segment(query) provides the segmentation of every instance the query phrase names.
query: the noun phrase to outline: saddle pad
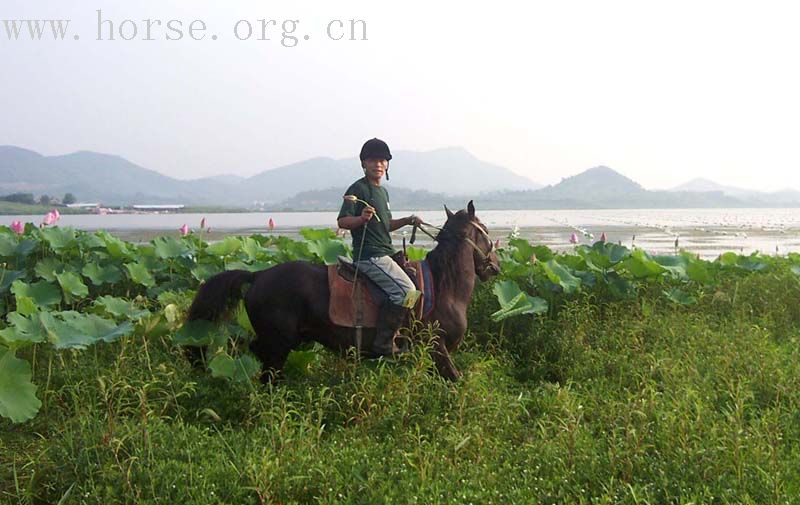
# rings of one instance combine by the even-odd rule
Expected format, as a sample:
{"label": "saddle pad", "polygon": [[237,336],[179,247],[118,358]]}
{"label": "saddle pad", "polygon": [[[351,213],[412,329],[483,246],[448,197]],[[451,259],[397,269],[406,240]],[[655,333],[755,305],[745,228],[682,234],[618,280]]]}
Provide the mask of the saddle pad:
{"label": "saddle pad", "polygon": [[[382,297],[376,297],[371,288],[374,284],[369,279],[362,275],[358,276],[356,290],[353,289],[354,283],[348,281],[338,274],[336,265],[328,265],[328,280],[330,293],[329,310],[329,318],[334,325],[346,327],[360,327],[375,328]],[[415,285],[423,293],[414,308],[415,317],[420,318],[429,314],[434,306],[433,280],[427,261],[410,262],[416,272]]]}
{"label": "saddle pad", "polygon": [[[376,327],[378,308],[381,301],[375,299],[368,285],[368,279],[359,274],[354,291],[354,283],[348,281],[339,275],[337,271],[337,265],[328,265],[328,279],[330,295],[329,306],[329,316],[333,325],[348,327]],[[360,307],[360,313],[356,313],[356,307]]]}

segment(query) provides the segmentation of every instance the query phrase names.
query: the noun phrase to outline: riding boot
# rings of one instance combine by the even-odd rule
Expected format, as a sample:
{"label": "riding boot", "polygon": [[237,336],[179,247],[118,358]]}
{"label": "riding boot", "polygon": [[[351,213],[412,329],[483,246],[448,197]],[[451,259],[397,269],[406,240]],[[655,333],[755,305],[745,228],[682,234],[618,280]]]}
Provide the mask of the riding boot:
{"label": "riding boot", "polygon": [[409,310],[405,307],[397,305],[387,302],[381,306],[378,316],[375,339],[373,343],[373,352],[378,356],[387,356],[398,355],[408,351],[406,348],[398,348],[393,339],[404,322]]}

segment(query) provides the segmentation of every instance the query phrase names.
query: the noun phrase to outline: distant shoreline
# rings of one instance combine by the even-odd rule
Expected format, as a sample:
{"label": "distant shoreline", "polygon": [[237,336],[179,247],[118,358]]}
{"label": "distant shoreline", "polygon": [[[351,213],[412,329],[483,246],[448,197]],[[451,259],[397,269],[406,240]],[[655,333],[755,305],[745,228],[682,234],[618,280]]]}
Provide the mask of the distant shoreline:
{"label": "distant shoreline", "polygon": [[[677,228],[670,231],[678,233],[678,248],[675,247],[675,235],[657,227],[639,227],[627,225],[608,225],[603,227],[592,227],[593,238],[576,232],[579,244],[590,245],[600,239],[601,230],[606,233],[608,242],[643,248],[653,254],[673,254],[680,249],[690,251],[708,259],[713,259],[723,252],[732,251],[743,254],[759,251],[766,254],[785,254],[789,252],[800,252],[800,229],[791,229],[784,235],[771,231],[751,230],[744,236],[735,234],[736,227],[723,227],[701,231],[685,228]],[[576,246],[569,241],[575,228],[555,224],[548,226],[530,226],[520,227],[516,230],[517,236],[533,243],[545,245],[557,251],[570,251]],[[296,239],[300,238],[300,227],[282,227],[270,232],[260,229],[245,228],[235,229],[215,229],[209,233],[202,230],[194,230],[197,235],[210,242],[221,240],[228,236],[248,236],[252,234],[289,236]],[[127,241],[148,242],[157,237],[167,235],[180,236],[178,231],[152,230],[118,230],[108,229],[109,233]],[[490,237],[506,246],[513,229],[506,226],[490,227]],[[404,235],[398,232],[393,233],[395,249],[402,249],[402,239],[410,240],[410,226]],[[416,246],[428,249],[433,246],[433,241],[423,234],[418,233]],[[345,242],[349,243],[349,237],[344,237]]]}
{"label": "distant shoreline", "polygon": [[[31,205],[0,201],[0,215],[29,216],[40,216],[45,214],[56,207],[61,215],[99,215],[93,209],[69,207],[62,205]],[[115,210],[110,214],[149,215],[178,214],[191,214],[202,213],[213,214],[263,212],[240,208],[214,207],[193,206],[180,209],[159,211],[149,211],[129,209],[116,209],[112,206],[107,208]],[[263,211],[266,212],[279,212],[277,211]]]}
{"label": "distant shoreline", "polygon": [[[180,210],[156,211],[127,210],[120,212],[113,212],[114,215],[140,215],[215,214],[274,213],[306,213],[337,212],[339,208],[289,209],[291,208],[276,209],[272,208],[260,209],[229,208],[223,207],[187,207]],[[700,209],[704,210],[723,209],[796,209],[800,210],[800,206],[780,206],[758,207],[748,206],[668,207],[560,207],[533,207],[529,208],[521,207],[496,208],[492,207],[479,207],[480,211],[534,211],[541,212],[571,210],[580,211],[595,210],[602,211],[625,210],[683,210]],[[60,206],[48,206],[17,204],[3,205],[8,202],[0,202],[0,215],[7,216],[42,216],[52,209],[57,208],[61,214],[76,215],[98,215],[98,213],[79,208],[71,208]],[[443,209],[444,204],[435,207],[425,206],[413,209],[404,209],[392,211],[396,213],[408,212],[439,211]],[[451,209],[456,210],[456,206]]]}

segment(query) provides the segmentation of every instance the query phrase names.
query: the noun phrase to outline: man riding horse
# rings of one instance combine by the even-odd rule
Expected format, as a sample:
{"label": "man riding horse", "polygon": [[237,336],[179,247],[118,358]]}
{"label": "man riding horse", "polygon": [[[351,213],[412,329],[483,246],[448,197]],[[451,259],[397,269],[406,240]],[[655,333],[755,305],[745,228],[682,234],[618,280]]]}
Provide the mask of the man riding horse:
{"label": "man riding horse", "polygon": [[388,192],[381,182],[383,175],[388,179],[388,165],[392,157],[388,145],[380,139],[372,138],[364,144],[359,155],[365,176],[357,180],[347,189],[346,196],[338,216],[338,227],[352,231],[354,262],[358,270],[374,282],[385,293],[386,298],[380,309],[372,352],[379,356],[388,356],[405,352],[394,343],[394,338],[416,300],[417,293],[414,283],[392,257],[395,253],[390,233],[404,226],[419,224],[422,220],[414,215],[392,220]]}
{"label": "man riding horse", "polygon": [[[218,321],[226,315],[239,299],[243,299],[248,317],[256,334],[249,347],[267,371],[278,372],[283,368],[291,351],[306,342],[315,341],[334,351],[344,352],[356,345],[358,332],[353,325],[335,323],[331,316],[331,297],[331,277],[340,278],[335,267],[297,260],[284,262],[256,272],[240,269],[227,270],[212,276],[201,284],[189,310],[187,321]],[[447,379],[456,380],[461,376],[450,356],[463,339],[468,327],[467,312],[477,280],[487,281],[499,273],[500,264],[487,228],[478,218],[472,200],[464,209],[454,213],[445,207],[447,219],[434,238],[436,245],[418,265],[426,292],[430,291],[430,306],[423,310],[421,321],[437,325],[436,337],[431,340],[431,355],[438,372]],[[365,177],[351,186],[339,217],[339,226],[352,230],[355,257],[359,269],[385,290],[389,298],[374,324],[378,333],[377,352],[384,356],[396,351],[392,338],[419,293],[403,271],[391,258],[393,251],[390,232],[408,224],[420,225],[419,217],[413,216],[392,220],[386,191],[379,183],[386,172],[391,155],[385,143],[373,138],[363,146],[361,157]],[[193,347],[189,357],[196,363],[202,363],[203,349]],[[267,383],[274,373],[264,373],[261,378]]]}

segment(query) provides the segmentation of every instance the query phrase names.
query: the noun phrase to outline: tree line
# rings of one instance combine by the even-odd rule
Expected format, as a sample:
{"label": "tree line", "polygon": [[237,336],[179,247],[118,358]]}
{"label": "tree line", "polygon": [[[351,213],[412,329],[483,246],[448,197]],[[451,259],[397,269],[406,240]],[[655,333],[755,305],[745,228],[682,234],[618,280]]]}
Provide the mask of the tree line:
{"label": "tree line", "polygon": [[56,197],[44,194],[36,198],[33,193],[26,193],[18,192],[3,196],[0,196],[0,201],[33,205],[51,205],[60,204],[67,205],[76,203],[77,200],[74,194],[68,192],[60,200]]}

